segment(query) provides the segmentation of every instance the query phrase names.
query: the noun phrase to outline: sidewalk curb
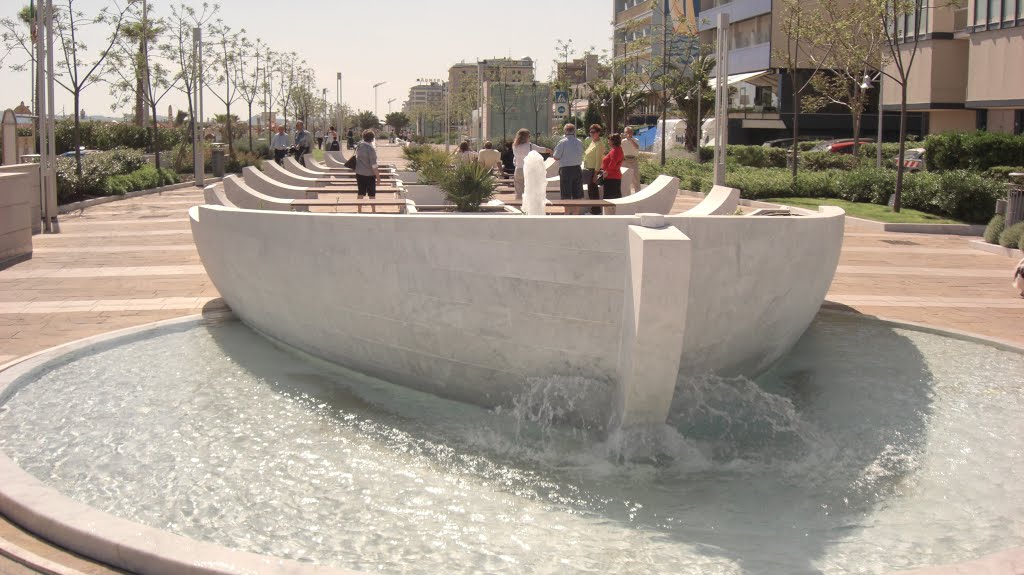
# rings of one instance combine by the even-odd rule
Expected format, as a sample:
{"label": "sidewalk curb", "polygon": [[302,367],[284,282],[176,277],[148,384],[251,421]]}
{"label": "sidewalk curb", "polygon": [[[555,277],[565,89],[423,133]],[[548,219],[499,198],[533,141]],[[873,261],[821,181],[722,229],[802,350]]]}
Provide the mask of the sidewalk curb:
{"label": "sidewalk curb", "polygon": [[995,244],[988,243],[983,240],[972,240],[968,242],[970,248],[997,255],[1000,255],[1011,258],[1020,258],[1024,257],[1024,252],[1018,249],[1008,248]]}
{"label": "sidewalk curb", "polygon": [[[141,190],[122,195],[117,195],[95,198],[58,206],[58,214],[62,215],[94,206],[127,199],[192,187],[196,187],[194,182],[185,182],[146,190]],[[204,182],[208,184],[221,181],[221,178],[205,178]]]}

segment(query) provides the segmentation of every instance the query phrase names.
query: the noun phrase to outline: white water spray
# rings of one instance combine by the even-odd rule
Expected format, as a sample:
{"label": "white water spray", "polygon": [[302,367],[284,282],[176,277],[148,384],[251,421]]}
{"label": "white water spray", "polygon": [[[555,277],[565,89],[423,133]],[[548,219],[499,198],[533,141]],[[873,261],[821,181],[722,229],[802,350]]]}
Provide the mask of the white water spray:
{"label": "white water spray", "polygon": [[546,171],[542,156],[535,151],[531,151],[525,159],[524,164],[525,187],[523,201],[523,209],[527,215],[545,215],[544,205],[546,198]]}

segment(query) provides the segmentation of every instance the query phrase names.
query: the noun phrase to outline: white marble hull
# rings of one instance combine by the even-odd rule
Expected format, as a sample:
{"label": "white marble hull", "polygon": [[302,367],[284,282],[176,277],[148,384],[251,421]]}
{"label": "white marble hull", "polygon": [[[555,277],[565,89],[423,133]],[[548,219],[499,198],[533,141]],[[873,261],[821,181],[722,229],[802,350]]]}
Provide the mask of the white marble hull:
{"label": "white marble hull", "polygon": [[506,405],[526,390],[532,377],[577,376],[598,382],[615,405],[589,405],[580,415],[597,421],[612,415],[628,423],[663,421],[678,373],[753,374],[769,366],[795,343],[819,309],[837,266],[843,231],[843,211],[831,207],[812,217],[669,216],[666,229],[640,228],[638,216],[572,217],[313,214],[263,212],[202,206],[190,209],[193,233],[203,264],[225,301],[244,322],[265,334],[311,354],[389,381],[487,407]]}

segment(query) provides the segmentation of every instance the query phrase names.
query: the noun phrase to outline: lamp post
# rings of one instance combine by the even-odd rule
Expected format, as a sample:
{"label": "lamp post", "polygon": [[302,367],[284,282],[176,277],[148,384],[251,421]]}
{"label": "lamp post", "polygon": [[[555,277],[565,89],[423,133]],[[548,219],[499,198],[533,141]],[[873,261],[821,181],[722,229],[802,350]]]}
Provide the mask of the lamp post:
{"label": "lamp post", "polygon": [[664,0],[663,28],[663,38],[662,57],[663,61],[662,86],[662,113],[661,164],[663,167],[666,163],[667,133],[667,67],[668,59],[667,42],[670,13],[668,0]]}
{"label": "lamp post", "polygon": [[323,124],[321,130],[326,137],[327,119],[328,114],[327,101],[327,88],[323,88],[322,93],[324,108],[322,119]]}
{"label": "lamp post", "polygon": [[695,90],[697,94],[696,101],[696,126],[695,124],[696,140],[695,150],[697,157],[697,162],[701,164],[701,158],[702,122],[701,108],[703,81],[699,81],[697,85],[683,98],[686,100],[691,100],[691,93]]}
{"label": "lamp post", "polygon": [[341,72],[338,72],[336,78],[336,97],[338,109],[337,108],[338,120],[338,129],[344,131],[344,112],[342,104],[342,94],[343,76]]}
{"label": "lamp post", "polygon": [[379,111],[378,92],[378,88],[383,85],[387,83],[387,81],[382,81],[373,85],[374,92],[375,106],[374,114],[379,117]]}
{"label": "lamp post", "polygon": [[[884,114],[882,104],[882,79],[881,81],[882,72],[878,72],[874,79],[869,74],[865,74],[860,89],[867,90],[871,89],[873,81],[879,80],[878,97],[878,108],[877,117],[878,115],[876,150],[876,168],[882,168],[882,162],[883,122]],[[902,161],[901,157],[898,161]]]}

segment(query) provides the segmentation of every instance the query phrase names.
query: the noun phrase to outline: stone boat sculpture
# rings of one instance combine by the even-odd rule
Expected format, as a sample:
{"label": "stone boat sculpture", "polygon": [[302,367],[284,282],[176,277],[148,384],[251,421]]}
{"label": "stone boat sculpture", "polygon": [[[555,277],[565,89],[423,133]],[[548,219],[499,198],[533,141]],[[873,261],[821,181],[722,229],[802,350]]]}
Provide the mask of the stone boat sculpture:
{"label": "stone boat sculpture", "polygon": [[562,376],[590,382],[607,395],[606,406],[578,415],[610,425],[657,424],[665,421],[678,378],[701,374],[756,375],[788,351],[808,327],[823,301],[838,264],[843,235],[844,211],[824,206],[818,213],[795,217],[682,215],[620,216],[373,215],[270,212],[197,205],[189,211],[195,241],[207,273],[238,318],[264,335],[315,356],[388,381],[486,407],[507,406],[539,379]]}

